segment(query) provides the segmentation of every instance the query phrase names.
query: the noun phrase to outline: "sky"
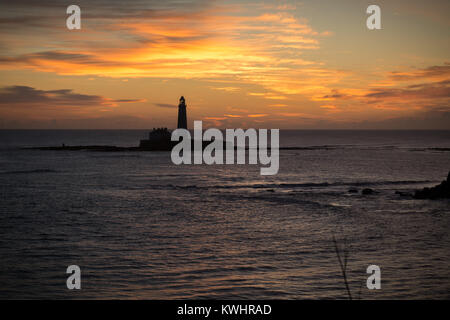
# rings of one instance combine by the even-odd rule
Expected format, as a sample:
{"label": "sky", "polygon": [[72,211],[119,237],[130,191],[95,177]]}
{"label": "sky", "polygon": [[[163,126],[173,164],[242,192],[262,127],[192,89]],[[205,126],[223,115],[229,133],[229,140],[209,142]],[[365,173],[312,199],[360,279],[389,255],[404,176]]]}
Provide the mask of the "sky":
{"label": "sky", "polygon": [[[328,129],[450,129],[450,0],[392,0],[388,1],[332,0],[279,1],[149,0],[124,1],[110,0],[40,0],[2,1],[0,5],[0,129],[146,129],[156,127],[176,128],[178,99],[183,95],[186,99],[189,127],[196,120],[202,120],[204,127],[233,128]],[[81,30],[70,30],[66,27],[67,7],[73,3],[81,7]],[[376,3],[381,9],[381,30],[370,30],[366,27],[367,7]]]}

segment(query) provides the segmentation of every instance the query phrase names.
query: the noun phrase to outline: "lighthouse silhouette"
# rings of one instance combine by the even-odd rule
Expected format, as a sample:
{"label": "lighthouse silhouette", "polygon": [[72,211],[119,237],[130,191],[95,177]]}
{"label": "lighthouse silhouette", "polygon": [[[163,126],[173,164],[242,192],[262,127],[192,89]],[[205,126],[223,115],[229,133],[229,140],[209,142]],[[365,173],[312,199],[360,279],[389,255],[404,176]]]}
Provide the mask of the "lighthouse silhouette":
{"label": "lighthouse silhouette", "polygon": [[185,100],[184,96],[181,96],[178,108],[178,126],[176,127],[180,128],[187,129],[187,122],[186,107]]}

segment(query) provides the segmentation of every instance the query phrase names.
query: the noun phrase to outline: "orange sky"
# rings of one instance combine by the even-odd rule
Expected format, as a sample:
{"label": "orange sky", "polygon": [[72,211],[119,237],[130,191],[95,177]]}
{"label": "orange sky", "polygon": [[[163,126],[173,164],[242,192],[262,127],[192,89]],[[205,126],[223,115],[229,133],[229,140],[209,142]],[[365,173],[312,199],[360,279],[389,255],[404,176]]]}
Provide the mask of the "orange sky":
{"label": "orange sky", "polygon": [[[67,30],[65,23],[67,5],[55,0],[34,1],[18,0],[8,5],[0,4],[0,128],[120,128],[135,129],[162,126],[174,127],[176,123],[176,106],[179,96],[185,95],[188,107],[188,121],[203,120],[206,126],[308,129],[312,128],[331,129],[337,128],[450,129],[450,63],[449,50],[450,6],[448,1],[331,1],[210,1],[196,0],[174,1],[77,1],[81,8],[82,30]],[[369,31],[365,25],[367,5],[377,3],[382,9],[382,30]]]}

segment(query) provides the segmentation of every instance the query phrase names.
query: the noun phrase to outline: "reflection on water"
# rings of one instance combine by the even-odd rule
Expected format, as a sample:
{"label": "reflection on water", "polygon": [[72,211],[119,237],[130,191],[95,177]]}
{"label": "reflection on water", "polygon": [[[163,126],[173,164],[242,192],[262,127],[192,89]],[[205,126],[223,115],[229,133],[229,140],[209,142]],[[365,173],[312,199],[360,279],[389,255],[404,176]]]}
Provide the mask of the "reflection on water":
{"label": "reflection on water", "polygon": [[[450,298],[450,236],[450,207],[448,201],[413,200],[394,194],[397,190],[406,192],[436,183],[445,178],[450,167],[449,152],[428,149],[450,145],[449,135],[438,134],[434,145],[429,135],[389,136],[366,133],[368,143],[355,143],[355,133],[336,142],[336,135],[321,134],[321,141],[312,141],[310,145],[332,145],[336,147],[280,151],[280,174],[268,177],[259,176],[259,166],[173,166],[168,153],[113,153],[36,151],[13,149],[12,145],[23,145],[10,137],[8,148],[2,150],[0,158],[0,187],[2,198],[0,209],[0,298],[255,298],[260,299],[347,298],[332,240],[333,233],[342,243],[345,238],[350,247],[349,274],[350,285],[356,296],[362,283],[362,298]],[[380,265],[382,275],[382,289],[376,292],[365,289],[366,269],[369,264]],[[73,264],[80,265],[82,272],[82,288],[79,292],[66,290],[66,267]],[[307,146],[302,132],[291,132],[284,143],[300,142],[297,146]],[[379,194],[363,196],[361,190],[368,186]],[[359,193],[348,193],[351,188],[357,188]],[[80,139],[74,132],[71,140]]]}

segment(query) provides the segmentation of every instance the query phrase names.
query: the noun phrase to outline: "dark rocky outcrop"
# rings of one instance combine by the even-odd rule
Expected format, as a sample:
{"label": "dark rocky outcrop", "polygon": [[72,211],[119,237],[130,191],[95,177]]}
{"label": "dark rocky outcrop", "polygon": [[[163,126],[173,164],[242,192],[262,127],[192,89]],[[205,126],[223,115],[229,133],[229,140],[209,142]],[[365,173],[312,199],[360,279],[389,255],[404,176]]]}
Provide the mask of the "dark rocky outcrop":
{"label": "dark rocky outcrop", "polygon": [[356,188],[352,188],[348,190],[348,193],[358,193],[358,190]]}
{"label": "dark rocky outcrop", "polygon": [[362,190],[362,194],[365,195],[371,195],[375,193],[376,192],[372,189],[370,188],[366,188]]}
{"label": "dark rocky outcrop", "polygon": [[416,199],[450,199],[450,171],[447,178],[447,180],[442,181],[442,183],[436,186],[429,188],[425,188],[421,190],[417,190],[414,195],[415,200]]}
{"label": "dark rocky outcrop", "polygon": [[395,195],[396,194],[402,197],[412,197],[413,195],[413,194],[409,192],[399,191],[395,191]]}

